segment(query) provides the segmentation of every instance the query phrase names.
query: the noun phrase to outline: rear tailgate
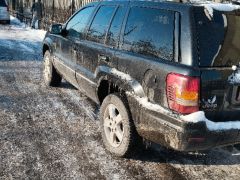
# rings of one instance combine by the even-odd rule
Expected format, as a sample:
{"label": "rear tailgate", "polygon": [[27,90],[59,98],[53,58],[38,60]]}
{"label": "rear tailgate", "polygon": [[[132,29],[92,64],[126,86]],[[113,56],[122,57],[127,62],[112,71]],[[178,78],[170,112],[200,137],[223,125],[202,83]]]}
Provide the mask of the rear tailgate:
{"label": "rear tailgate", "polygon": [[213,11],[213,16],[211,16],[203,10],[197,9],[195,16],[195,21],[197,25],[197,29],[199,57],[199,66],[201,70],[201,109],[205,111],[207,118],[208,118],[214,121],[230,121],[239,120],[240,116],[240,71],[239,67],[240,63],[240,16],[238,12],[231,12],[225,13],[218,11]]}

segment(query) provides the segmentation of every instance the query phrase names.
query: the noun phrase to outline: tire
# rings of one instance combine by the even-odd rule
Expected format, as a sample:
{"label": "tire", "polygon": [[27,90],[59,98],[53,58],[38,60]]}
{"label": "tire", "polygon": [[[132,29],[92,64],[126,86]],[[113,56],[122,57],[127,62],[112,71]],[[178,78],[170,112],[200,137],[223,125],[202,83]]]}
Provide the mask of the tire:
{"label": "tire", "polygon": [[117,94],[111,94],[106,97],[103,102],[100,109],[100,113],[101,131],[103,143],[105,147],[109,152],[115,156],[122,157],[127,157],[131,156],[134,151],[135,153],[135,149],[139,144],[140,138],[136,131],[133,121],[132,121],[128,105],[125,99]]}
{"label": "tire", "polygon": [[57,72],[52,63],[52,57],[49,51],[46,51],[44,55],[44,60],[43,75],[44,81],[47,86],[50,86],[55,87],[60,86],[62,78],[58,72]]}

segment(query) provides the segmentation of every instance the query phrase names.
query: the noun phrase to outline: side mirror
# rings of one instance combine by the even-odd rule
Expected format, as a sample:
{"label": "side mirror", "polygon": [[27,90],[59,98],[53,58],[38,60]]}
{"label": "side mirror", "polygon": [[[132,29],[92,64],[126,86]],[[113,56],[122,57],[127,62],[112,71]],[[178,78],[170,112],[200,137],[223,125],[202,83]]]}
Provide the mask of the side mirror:
{"label": "side mirror", "polygon": [[51,34],[55,34],[59,35],[62,34],[63,27],[62,24],[54,24],[50,26],[49,31]]}

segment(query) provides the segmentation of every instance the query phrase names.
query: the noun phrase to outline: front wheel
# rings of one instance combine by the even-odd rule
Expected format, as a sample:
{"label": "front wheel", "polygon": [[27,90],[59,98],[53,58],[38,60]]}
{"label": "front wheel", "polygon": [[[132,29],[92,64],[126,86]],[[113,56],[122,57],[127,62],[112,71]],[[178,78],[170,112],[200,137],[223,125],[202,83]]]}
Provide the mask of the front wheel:
{"label": "front wheel", "polygon": [[125,157],[130,155],[135,149],[139,139],[139,137],[135,129],[135,127],[130,114],[126,100],[122,97],[117,94],[111,94],[106,97],[103,102],[100,109],[101,127],[103,143],[106,149],[111,153],[116,156],[121,157]]}
{"label": "front wheel", "polygon": [[52,57],[49,51],[46,51],[44,55],[44,62],[43,73],[45,84],[48,86],[53,86],[55,87],[60,85],[61,83],[62,78],[58,73],[54,67],[52,63]]}

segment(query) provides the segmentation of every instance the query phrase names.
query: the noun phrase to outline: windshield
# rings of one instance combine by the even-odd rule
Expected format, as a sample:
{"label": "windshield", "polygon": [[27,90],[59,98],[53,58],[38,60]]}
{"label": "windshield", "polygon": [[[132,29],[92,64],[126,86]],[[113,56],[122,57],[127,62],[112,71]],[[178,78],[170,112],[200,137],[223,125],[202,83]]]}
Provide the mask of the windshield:
{"label": "windshield", "polygon": [[219,11],[213,10],[213,16],[211,16],[202,10],[195,13],[195,20],[197,27],[198,44],[199,56],[199,65],[203,67],[207,67],[211,66],[218,67],[229,67],[233,65],[238,65],[240,61],[240,17],[232,13],[224,13]]}

